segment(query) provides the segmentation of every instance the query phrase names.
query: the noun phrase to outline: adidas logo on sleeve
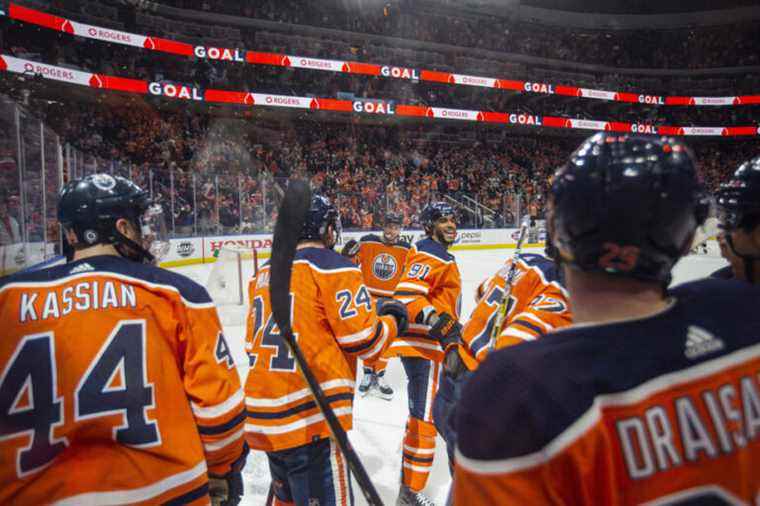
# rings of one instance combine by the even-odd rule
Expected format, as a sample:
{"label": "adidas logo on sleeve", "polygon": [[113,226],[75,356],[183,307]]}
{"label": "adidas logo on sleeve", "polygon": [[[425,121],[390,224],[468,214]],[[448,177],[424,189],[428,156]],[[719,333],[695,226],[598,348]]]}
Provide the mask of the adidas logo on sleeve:
{"label": "adidas logo on sleeve", "polygon": [[687,337],[685,345],[685,356],[690,359],[694,359],[720,350],[724,348],[724,344],[722,340],[718,338],[703,328],[696,326],[688,326]]}

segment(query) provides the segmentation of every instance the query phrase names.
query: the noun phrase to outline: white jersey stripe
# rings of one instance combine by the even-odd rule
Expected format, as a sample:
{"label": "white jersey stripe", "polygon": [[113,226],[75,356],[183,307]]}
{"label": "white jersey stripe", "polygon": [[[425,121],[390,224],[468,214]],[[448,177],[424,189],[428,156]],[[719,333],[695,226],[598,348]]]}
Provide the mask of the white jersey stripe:
{"label": "white jersey stripe", "polygon": [[[245,430],[247,432],[262,434],[266,435],[283,434],[304,428],[310,425],[324,421],[324,417],[321,412],[312,415],[285,425],[267,426],[246,423]],[[352,411],[352,406],[345,406],[334,409],[335,416],[351,415]]]}
{"label": "white jersey stripe", "polygon": [[396,291],[405,288],[411,289],[415,291],[420,292],[420,295],[427,295],[429,291],[428,287],[414,283],[408,282],[399,282],[396,288]]}
{"label": "white jersey stripe", "polygon": [[142,285],[149,288],[166,290],[178,294],[181,300],[185,306],[196,309],[215,308],[214,302],[197,303],[191,302],[184,298],[176,287],[171,285],[152,283],[142,279],[108,271],[90,271],[84,273],[65,276],[56,280],[41,282],[16,282],[7,284],[0,289],[0,293],[11,288],[19,288],[40,289],[54,287],[84,278],[113,278],[132,283]]}
{"label": "white jersey stripe", "polygon": [[121,490],[102,492],[92,492],[75,495],[59,501],[53,504],[59,506],[77,506],[85,504],[89,506],[104,506],[117,505],[147,501],[175,488],[192,481],[206,474],[207,470],[205,459],[191,469],[171,476],[147,486],[135,489]]}
{"label": "white jersey stripe", "polygon": [[377,341],[374,347],[370,350],[360,355],[361,360],[366,360],[367,357],[371,357],[379,352],[385,345],[389,334],[389,330],[387,324],[383,321],[381,321],[383,329],[381,337]]}
{"label": "white jersey stripe", "polygon": [[419,448],[412,447],[405,444],[403,446],[404,450],[405,450],[414,454],[425,455],[432,455],[435,453],[435,449]]}
{"label": "white jersey stripe", "polygon": [[459,446],[456,451],[456,463],[469,472],[486,475],[513,473],[532,468],[545,463],[564,450],[594,427],[601,418],[602,409],[611,406],[623,406],[635,404],[649,398],[666,389],[671,389],[690,382],[696,381],[737,365],[760,358],[760,344],[757,344],[688,368],[674,371],[654,378],[627,391],[597,396],[589,409],[571,425],[544,447],[533,453],[518,457],[496,460],[486,460],[472,459],[462,454]]}
{"label": "white jersey stripe", "polygon": [[362,341],[366,339],[374,332],[375,327],[374,325],[355,333],[338,337],[336,337],[336,341],[341,344],[348,344],[357,342]]}
{"label": "white jersey stripe", "polygon": [[524,340],[528,341],[532,341],[536,339],[535,336],[527,332],[510,327],[502,332],[501,336],[514,337]]}
{"label": "white jersey stripe", "polygon": [[405,462],[401,465],[405,468],[424,473],[428,473],[430,472],[432,467],[432,463],[431,462],[430,467],[426,467],[422,466],[414,465]]}
{"label": "white jersey stripe", "polygon": [[[277,407],[285,405],[312,395],[308,388],[302,389],[277,398],[266,398],[246,397],[246,406],[251,407]],[[325,393],[331,389],[341,387],[347,387],[353,390],[355,386],[355,382],[347,379],[335,379],[319,384]]]}
{"label": "white jersey stripe", "polygon": [[225,401],[216,405],[210,406],[201,406],[193,402],[191,404],[194,415],[198,418],[215,418],[226,414],[236,408],[239,404],[243,402],[244,396],[243,388],[240,388],[231,396]]}
{"label": "white jersey stripe", "polygon": [[219,450],[225,447],[239,439],[244,433],[244,429],[241,427],[240,429],[229,436],[219,441],[211,442],[204,443],[205,450],[210,451],[214,451]]}

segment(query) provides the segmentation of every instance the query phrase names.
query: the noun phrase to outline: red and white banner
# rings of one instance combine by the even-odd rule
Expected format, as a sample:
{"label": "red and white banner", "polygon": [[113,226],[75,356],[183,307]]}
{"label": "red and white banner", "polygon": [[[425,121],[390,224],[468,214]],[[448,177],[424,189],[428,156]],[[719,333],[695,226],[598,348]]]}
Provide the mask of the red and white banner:
{"label": "red and white banner", "polygon": [[488,122],[509,125],[639,133],[679,136],[760,136],[760,126],[754,125],[731,127],[665,126],[642,123],[610,122],[597,120],[533,115],[529,114],[458,109],[398,104],[392,101],[369,99],[347,100],[267,94],[261,93],[200,88],[179,83],[146,81],[85,72],[0,54],[0,70],[94,88],[141,94],[149,94],[172,99],[214,103],[331,111],[358,114],[379,114],[406,117],[423,117],[431,119]]}
{"label": "red and white banner", "polygon": [[717,97],[671,96],[591,89],[586,88],[490,77],[474,76],[428,70],[368,63],[324,59],[274,53],[250,51],[242,49],[201,46],[145,35],[134,34],[81,23],[33,9],[10,3],[8,14],[9,18],[62,32],[107,42],[143,48],[154,51],[206,59],[297,68],[421,81],[435,82],[456,85],[495,88],[527,93],[554,94],[598,100],[673,106],[735,106],[760,104],[760,94],[752,95]]}

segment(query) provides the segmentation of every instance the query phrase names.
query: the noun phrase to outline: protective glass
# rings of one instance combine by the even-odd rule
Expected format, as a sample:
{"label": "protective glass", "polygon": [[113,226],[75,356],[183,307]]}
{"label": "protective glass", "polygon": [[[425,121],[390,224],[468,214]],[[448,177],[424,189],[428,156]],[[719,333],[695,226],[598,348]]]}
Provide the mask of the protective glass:
{"label": "protective glass", "polygon": [[170,243],[166,219],[161,206],[157,204],[153,204],[147,208],[140,218],[140,223],[143,248],[152,254],[155,258],[157,262],[167,255],[170,249]]}

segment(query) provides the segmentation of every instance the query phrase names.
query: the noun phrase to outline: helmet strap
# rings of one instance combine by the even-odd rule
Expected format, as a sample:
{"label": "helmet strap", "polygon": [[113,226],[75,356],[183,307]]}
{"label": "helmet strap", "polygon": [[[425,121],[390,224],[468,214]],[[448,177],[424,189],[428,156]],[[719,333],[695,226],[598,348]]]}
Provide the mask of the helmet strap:
{"label": "helmet strap", "polygon": [[745,273],[748,282],[753,284],[756,282],[755,275],[755,262],[760,261],[760,255],[748,255],[739,253],[735,248],[731,234],[727,233],[725,236],[725,240],[733,254],[742,259],[744,266]]}
{"label": "helmet strap", "polygon": [[115,239],[114,246],[118,253],[123,257],[136,262],[147,264],[153,264],[155,260],[155,257],[141,245],[124,235],[117,229],[114,228],[114,237]]}

